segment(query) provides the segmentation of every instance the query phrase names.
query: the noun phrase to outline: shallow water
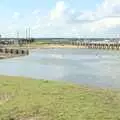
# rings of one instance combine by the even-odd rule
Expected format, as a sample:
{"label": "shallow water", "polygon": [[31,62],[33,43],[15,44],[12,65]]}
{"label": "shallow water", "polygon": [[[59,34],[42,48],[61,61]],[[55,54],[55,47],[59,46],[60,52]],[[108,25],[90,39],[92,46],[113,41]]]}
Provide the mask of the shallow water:
{"label": "shallow water", "polygon": [[105,87],[120,88],[120,51],[114,51],[87,49],[41,49],[37,50],[32,50],[29,56],[15,58],[3,60],[0,60],[0,74],[2,75],[21,76],[30,77],[38,79],[39,79],[60,80],[77,83],[93,86]]}

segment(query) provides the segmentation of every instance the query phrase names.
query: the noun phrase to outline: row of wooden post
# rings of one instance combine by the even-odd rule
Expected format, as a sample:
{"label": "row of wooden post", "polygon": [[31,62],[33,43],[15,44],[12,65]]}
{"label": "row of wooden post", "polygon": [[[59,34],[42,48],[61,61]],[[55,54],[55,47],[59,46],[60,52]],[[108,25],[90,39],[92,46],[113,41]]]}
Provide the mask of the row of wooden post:
{"label": "row of wooden post", "polygon": [[29,54],[29,50],[19,49],[11,49],[5,48],[1,48],[0,51],[0,53],[10,54],[14,54],[27,55]]}
{"label": "row of wooden post", "polygon": [[111,49],[120,50],[120,43],[91,43],[87,42],[89,43],[85,42],[87,43],[83,42],[73,42],[70,44],[74,45],[78,45],[76,46],[86,48],[99,49]]}

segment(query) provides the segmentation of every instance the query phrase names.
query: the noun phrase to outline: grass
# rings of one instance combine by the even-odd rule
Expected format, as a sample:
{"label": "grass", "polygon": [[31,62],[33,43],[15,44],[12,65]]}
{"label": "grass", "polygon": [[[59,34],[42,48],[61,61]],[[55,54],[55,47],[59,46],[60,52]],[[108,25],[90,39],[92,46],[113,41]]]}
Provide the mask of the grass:
{"label": "grass", "polygon": [[106,90],[94,88],[91,88],[83,86],[69,84],[65,83],[49,81],[45,80],[34,80],[27,78],[18,77],[14,77],[0,76],[0,120],[120,120],[120,92],[118,91]]}

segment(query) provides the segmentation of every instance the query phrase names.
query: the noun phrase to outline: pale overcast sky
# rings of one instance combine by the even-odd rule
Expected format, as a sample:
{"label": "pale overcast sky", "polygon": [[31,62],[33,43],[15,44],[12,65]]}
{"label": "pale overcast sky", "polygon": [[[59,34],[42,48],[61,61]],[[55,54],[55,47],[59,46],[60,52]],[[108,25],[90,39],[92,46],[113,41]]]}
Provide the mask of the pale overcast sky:
{"label": "pale overcast sky", "polygon": [[120,0],[0,0],[0,33],[5,37],[16,37],[16,32],[19,31],[21,37],[25,37],[25,29],[26,27],[30,27],[32,32],[32,36],[35,37],[97,37],[120,36]]}

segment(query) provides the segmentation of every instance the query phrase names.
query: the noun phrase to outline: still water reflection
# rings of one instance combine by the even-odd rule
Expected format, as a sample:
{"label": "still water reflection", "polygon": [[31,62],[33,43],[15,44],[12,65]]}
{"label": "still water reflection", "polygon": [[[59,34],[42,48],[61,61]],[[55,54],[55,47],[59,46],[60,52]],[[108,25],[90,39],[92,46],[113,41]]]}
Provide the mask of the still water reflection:
{"label": "still water reflection", "polygon": [[79,49],[40,49],[38,50],[32,50],[30,55],[29,56],[14,58],[12,59],[0,60],[0,74],[2,75],[21,76],[30,77],[38,79],[60,80],[77,83],[103,87],[111,87],[120,88],[120,51],[109,51],[99,50]]}

